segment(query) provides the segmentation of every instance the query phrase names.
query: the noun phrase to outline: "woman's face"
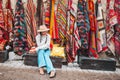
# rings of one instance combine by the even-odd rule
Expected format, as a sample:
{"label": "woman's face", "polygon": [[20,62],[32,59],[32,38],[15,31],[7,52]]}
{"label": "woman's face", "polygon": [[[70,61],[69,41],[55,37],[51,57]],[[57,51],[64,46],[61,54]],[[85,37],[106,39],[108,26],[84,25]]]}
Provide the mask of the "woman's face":
{"label": "woman's face", "polygon": [[43,35],[46,35],[47,33],[47,31],[45,31],[40,33]]}

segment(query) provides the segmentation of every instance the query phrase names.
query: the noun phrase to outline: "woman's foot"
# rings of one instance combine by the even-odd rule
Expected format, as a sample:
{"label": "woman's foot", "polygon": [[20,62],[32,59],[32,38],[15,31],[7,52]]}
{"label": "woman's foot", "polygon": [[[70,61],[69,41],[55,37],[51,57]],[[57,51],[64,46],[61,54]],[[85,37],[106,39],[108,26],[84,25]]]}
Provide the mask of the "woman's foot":
{"label": "woman's foot", "polygon": [[40,74],[43,75],[44,75],[44,69],[42,68],[40,68],[39,71]]}
{"label": "woman's foot", "polygon": [[50,74],[51,75],[48,77],[53,78],[56,76],[56,72],[55,71],[51,71]]}

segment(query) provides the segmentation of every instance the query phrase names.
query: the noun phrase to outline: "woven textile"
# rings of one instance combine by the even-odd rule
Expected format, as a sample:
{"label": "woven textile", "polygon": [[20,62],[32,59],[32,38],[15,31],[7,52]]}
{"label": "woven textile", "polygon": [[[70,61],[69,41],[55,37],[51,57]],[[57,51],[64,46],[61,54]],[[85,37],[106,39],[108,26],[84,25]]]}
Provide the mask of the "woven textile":
{"label": "woven textile", "polygon": [[[69,5],[68,5],[70,9],[70,24],[69,22],[70,26],[70,29],[69,30],[72,35],[72,56],[74,60],[75,60],[79,47],[80,49],[81,44],[80,39],[79,30],[78,29],[80,28],[78,28],[76,20],[77,16],[76,11],[77,13],[77,8],[76,10],[78,3],[77,5],[75,4],[74,3],[72,0],[69,0]],[[75,7],[76,5],[76,9]]]}
{"label": "woven textile", "polygon": [[[0,27],[3,33],[3,38],[7,40],[9,40],[9,32],[12,31],[12,26],[13,28],[12,22],[13,18],[12,20],[12,15],[10,6],[7,6],[6,4],[6,9],[3,9],[2,6],[2,0],[0,0]],[[7,4],[10,5],[10,1],[8,0]]]}
{"label": "woven textile", "polygon": [[[117,17],[118,25],[115,26],[115,50],[116,54],[120,56],[120,48],[119,50],[120,46],[120,0],[115,0],[115,12],[117,13]],[[120,61],[120,58],[119,59]]]}
{"label": "woven textile", "polygon": [[47,0],[45,4],[46,5],[45,10],[45,24],[49,29],[50,25],[50,0]]}
{"label": "woven textile", "polygon": [[13,27],[13,16],[10,10],[9,9],[5,9],[4,12],[4,16],[5,26],[5,30],[9,32],[11,32]]}
{"label": "woven textile", "polygon": [[[87,54],[88,55],[89,41],[89,36],[90,26],[88,14],[86,1],[84,0],[78,0],[78,6],[77,15],[77,19],[76,23],[77,21],[77,26],[76,31],[78,27],[78,32],[77,32],[79,35],[77,41],[79,43],[81,43],[80,48],[81,50],[80,51],[82,52],[79,52],[86,55]],[[82,49],[84,51],[81,51]]]}
{"label": "woven textile", "polygon": [[26,13],[26,17],[25,20],[26,18],[27,30],[27,38],[28,46],[31,47],[33,46],[35,41],[35,37],[37,33],[37,27],[35,18],[36,8],[33,2],[33,0],[28,0],[27,3]]}
{"label": "woven textile", "polygon": [[107,0],[107,13],[106,26],[107,42],[107,45],[108,47],[115,56],[115,49],[114,36],[115,30],[114,32],[114,27],[117,23],[117,17],[116,13],[114,9],[114,0]]}
{"label": "woven textile", "polygon": [[53,40],[54,39],[58,39],[59,38],[58,33],[58,28],[56,19],[55,8],[55,1],[57,0],[52,0],[51,3],[52,3],[51,10],[50,23],[50,34]]}
{"label": "woven textile", "polygon": [[25,17],[24,13],[24,9],[23,4],[21,0],[17,0],[16,4],[15,15],[14,21],[15,19],[14,28],[14,43],[13,41],[14,52],[16,52],[16,54],[21,55],[26,51],[28,50],[27,40],[26,37],[26,32],[27,34],[26,30],[27,32],[26,28],[26,24],[24,18]]}
{"label": "woven textile", "polygon": [[99,57],[97,53],[97,44],[98,46],[97,42],[97,38],[98,32],[97,33],[98,29],[97,24],[95,13],[94,7],[95,8],[93,1],[94,0],[88,0],[88,9],[89,13],[90,27],[90,36],[89,49],[90,56],[97,58]]}
{"label": "woven textile", "polygon": [[88,49],[88,44],[89,46],[88,42],[89,40],[88,41],[90,27],[89,22],[88,14],[87,9],[86,5],[87,7],[85,0],[81,1],[83,0],[79,0],[78,3],[77,17],[77,25],[80,37],[81,44],[81,48],[84,49]]}
{"label": "woven textile", "polygon": [[0,38],[0,51],[3,51],[5,48],[5,46],[7,42],[8,41],[2,38],[1,40]]}
{"label": "woven textile", "polygon": [[98,28],[97,42],[97,52],[99,52],[103,51],[107,49],[106,39],[106,35],[105,31],[106,33],[105,28],[104,19],[103,14],[103,10],[101,0],[97,0],[95,8],[96,8],[96,15]]}
{"label": "woven textile", "polygon": [[37,26],[37,30],[39,26],[43,24],[43,15],[44,17],[43,13],[44,11],[43,0],[37,0],[37,9],[36,14]]}
{"label": "woven textile", "polygon": [[9,0],[7,0],[6,5],[6,9],[4,9],[4,18],[6,29],[5,30],[9,32],[12,32],[13,26],[13,14],[11,6],[11,1]]}
{"label": "woven textile", "polygon": [[57,11],[56,15],[58,30],[59,28],[60,39],[64,39],[66,34],[66,30],[67,20],[66,16],[67,18],[67,12],[66,14],[67,10],[67,6],[66,3],[67,5],[67,0],[59,0],[58,3],[57,7]]}
{"label": "woven textile", "polygon": [[2,0],[0,0],[0,27],[4,29],[5,30],[6,30],[4,18],[4,12],[2,6]]}

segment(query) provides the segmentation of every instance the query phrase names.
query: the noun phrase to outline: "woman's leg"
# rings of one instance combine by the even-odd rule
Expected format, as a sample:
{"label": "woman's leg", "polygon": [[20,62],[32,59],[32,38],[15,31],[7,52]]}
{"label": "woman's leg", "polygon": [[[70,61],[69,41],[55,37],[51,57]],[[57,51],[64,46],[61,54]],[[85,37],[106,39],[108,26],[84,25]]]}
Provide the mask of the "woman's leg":
{"label": "woman's leg", "polygon": [[37,52],[38,56],[38,67],[40,68],[44,66],[46,66],[46,64],[44,56],[45,51],[44,50],[40,50]]}
{"label": "woman's leg", "polygon": [[51,61],[50,56],[50,50],[48,50],[50,49],[46,50],[44,54],[46,65],[47,73],[49,73],[53,70],[55,70]]}

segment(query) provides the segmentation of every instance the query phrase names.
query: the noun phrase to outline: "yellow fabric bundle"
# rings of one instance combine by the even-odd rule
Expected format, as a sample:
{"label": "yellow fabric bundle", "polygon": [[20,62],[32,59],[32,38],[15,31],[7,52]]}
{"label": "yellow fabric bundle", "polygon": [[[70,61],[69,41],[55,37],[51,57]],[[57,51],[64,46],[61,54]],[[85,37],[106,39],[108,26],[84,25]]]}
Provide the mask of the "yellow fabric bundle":
{"label": "yellow fabric bundle", "polygon": [[58,44],[53,44],[53,47],[58,47],[60,45]]}
{"label": "yellow fabric bundle", "polygon": [[64,47],[57,47],[53,46],[53,48],[51,52],[51,56],[56,57],[58,57],[65,58]]}

